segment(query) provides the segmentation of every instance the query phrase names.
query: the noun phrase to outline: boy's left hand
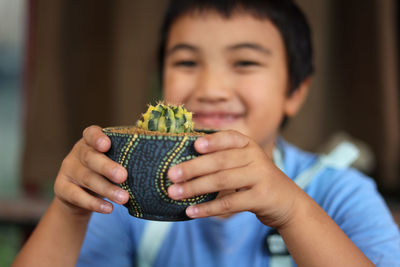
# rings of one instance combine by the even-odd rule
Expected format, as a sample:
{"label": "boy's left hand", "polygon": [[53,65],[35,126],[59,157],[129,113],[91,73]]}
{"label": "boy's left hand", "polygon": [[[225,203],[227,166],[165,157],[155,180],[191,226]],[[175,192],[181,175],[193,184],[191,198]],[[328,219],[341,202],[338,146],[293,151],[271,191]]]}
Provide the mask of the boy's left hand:
{"label": "boy's left hand", "polygon": [[279,228],[289,222],[295,210],[296,199],[300,196],[299,189],[292,180],[277,168],[270,157],[250,138],[235,131],[222,131],[198,139],[195,143],[195,149],[202,155],[192,160],[184,162],[169,169],[168,176],[174,184],[169,187],[168,192],[171,198],[177,200],[214,192],[221,192],[215,200],[186,208],[186,212],[189,217],[194,218],[214,216],[224,216],[243,211],[249,211],[255,213],[262,223],[266,225]]}

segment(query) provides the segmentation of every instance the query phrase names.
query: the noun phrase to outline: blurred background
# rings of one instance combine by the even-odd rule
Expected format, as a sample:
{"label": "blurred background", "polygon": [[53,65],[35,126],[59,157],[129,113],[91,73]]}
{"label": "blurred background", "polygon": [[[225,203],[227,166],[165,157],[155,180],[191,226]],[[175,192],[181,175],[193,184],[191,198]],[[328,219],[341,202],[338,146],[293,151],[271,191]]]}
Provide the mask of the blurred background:
{"label": "blurred background", "polygon": [[[0,266],[8,266],[44,211],[52,196],[52,185],[62,160],[80,137],[83,129],[88,125],[97,124],[103,126],[134,124],[147,103],[160,98],[155,61],[158,32],[166,2],[159,0],[134,1],[126,0],[83,0],[79,1],[57,0],[0,0]],[[393,0],[314,0],[298,0],[308,17],[314,32],[315,60],[316,70],[309,99],[298,117],[290,122],[284,134],[287,139],[302,148],[318,152],[325,151],[341,140],[349,139],[358,145],[362,153],[356,167],[374,178],[395,216],[399,219],[400,177],[400,74],[400,22],[399,1]]]}

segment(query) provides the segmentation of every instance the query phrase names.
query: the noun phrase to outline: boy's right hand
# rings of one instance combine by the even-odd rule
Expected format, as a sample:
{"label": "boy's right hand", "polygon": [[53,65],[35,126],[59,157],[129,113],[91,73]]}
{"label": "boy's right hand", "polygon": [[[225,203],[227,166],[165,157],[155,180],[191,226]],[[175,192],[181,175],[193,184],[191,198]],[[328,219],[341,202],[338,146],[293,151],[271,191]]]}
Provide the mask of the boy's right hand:
{"label": "boy's right hand", "polygon": [[103,154],[109,150],[111,145],[111,141],[102,131],[100,127],[96,126],[90,126],[83,131],[83,137],[76,143],[71,151],[63,161],[55,182],[54,189],[55,195],[73,214],[82,215],[90,215],[92,211],[103,213],[110,213],[113,208],[112,204],[102,198],[106,198],[120,204],[126,203],[129,199],[129,193],[112,183],[121,183],[125,181],[127,177],[127,173],[126,169]]}

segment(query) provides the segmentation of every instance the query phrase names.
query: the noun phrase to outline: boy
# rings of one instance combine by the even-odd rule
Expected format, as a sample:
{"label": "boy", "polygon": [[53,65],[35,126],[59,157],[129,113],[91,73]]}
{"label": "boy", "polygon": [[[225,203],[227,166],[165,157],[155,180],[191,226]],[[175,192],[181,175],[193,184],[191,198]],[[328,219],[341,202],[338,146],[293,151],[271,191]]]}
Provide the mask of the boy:
{"label": "boy", "polygon": [[[168,188],[169,197],[179,199],[216,191],[220,192],[217,199],[200,205],[189,207],[186,212],[189,217],[199,219],[186,222],[174,223],[152,262],[156,266],[271,266],[273,251],[265,249],[265,241],[275,228],[281,235],[294,261],[299,266],[393,266],[400,265],[399,232],[382,200],[371,181],[355,171],[328,167],[318,174],[304,191],[292,181],[316,162],[316,156],[298,150],[279,138],[279,131],[286,118],[296,114],[307,95],[312,67],[312,55],[309,30],[304,17],[295,4],[288,0],[252,1],[231,1],[180,0],[172,1],[164,25],[160,53],[160,64],[165,102],[184,105],[194,113],[194,121],[197,128],[213,128],[221,131],[195,141],[195,148],[202,156],[175,166],[169,170],[168,176],[174,184]],[[120,205],[128,201],[128,194],[110,182],[121,183],[127,178],[126,170],[102,154],[110,148],[110,141],[95,125],[84,130],[83,136],[63,162],[54,187],[56,196],[48,211],[15,262],[15,266],[73,266],[78,260],[78,266],[133,266],[139,256],[142,233],[146,230],[148,222],[128,216],[125,208],[102,199],[104,197]]]}

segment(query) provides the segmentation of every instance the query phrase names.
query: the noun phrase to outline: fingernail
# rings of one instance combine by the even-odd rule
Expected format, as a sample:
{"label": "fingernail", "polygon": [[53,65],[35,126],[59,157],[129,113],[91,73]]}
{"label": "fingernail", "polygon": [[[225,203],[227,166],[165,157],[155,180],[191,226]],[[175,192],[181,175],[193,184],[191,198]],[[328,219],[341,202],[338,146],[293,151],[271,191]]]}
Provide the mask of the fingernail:
{"label": "fingernail", "polygon": [[171,187],[170,185],[169,191],[170,195],[175,198],[181,198],[183,195],[183,190],[182,186],[178,185],[172,185]]}
{"label": "fingernail", "polygon": [[188,216],[190,217],[194,218],[192,217],[197,217],[198,215],[198,208],[194,206],[189,206],[186,210],[187,217]]}
{"label": "fingernail", "polygon": [[118,179],[119,180],[124,178],[124,172],[121,168],[117,167],[118,168],[114,168],[112,172],[112,175],[114,179]]}
{"label": "fingernail", "polygon": [[114,199],[118,202],[123,202],[125,199],[125,195],[126,195],[125,191],[121,190],[116,190],[114,193]]}
{"label": "fingernail", "polygon": [[197,146],[200,150],[205,151],[207,148],[208,144],[208,140],[204,138],[199,138],[197,141]]}
{"label": "fingernail", "polygon": [[170,169],[168,173],[168,177],[174,182],[181,182],[182,178],[182,172],[181,168],[177,167],[174,167],[170,168]]}
{"label": "fingernail", "polygon": [[112,207],[111,204],[107,203],[108,204],[102,204],[101,206],[101,210],[104,212],[108,213],[112,211]]}

